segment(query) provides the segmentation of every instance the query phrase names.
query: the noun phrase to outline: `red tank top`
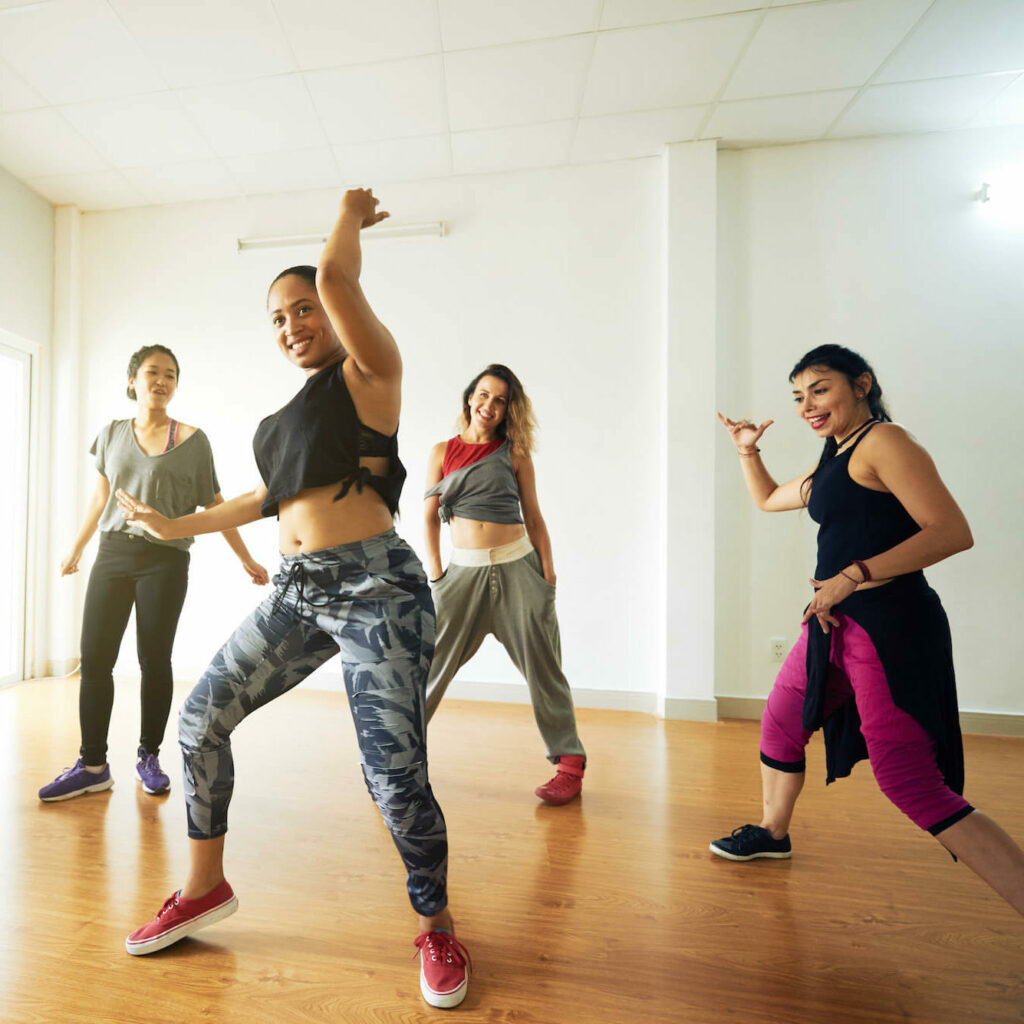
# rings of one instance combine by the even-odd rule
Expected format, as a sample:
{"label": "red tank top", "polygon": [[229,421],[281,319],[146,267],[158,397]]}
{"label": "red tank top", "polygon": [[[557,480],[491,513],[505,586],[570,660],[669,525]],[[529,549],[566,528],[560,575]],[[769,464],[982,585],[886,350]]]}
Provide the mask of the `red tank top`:
{"label": "red tank top", "polygon": [[497,439],[493,441],[480,444],[473,444],[464,442],[457,436],[448,440],[442,462],[442,477],[481,460],[499,449],[504,442],[504,439]]}

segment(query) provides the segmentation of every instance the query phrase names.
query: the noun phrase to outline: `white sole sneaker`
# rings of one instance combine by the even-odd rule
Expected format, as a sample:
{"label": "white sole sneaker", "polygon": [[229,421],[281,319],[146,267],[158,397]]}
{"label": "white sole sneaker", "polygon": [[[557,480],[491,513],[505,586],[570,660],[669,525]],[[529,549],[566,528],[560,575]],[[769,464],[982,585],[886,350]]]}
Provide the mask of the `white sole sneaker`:
{"label": "white sole sneaker", "polygon": [[238,898],[233,894],[229,900],[203,913],[148,939],[132,943],[130,937],[125,939],[125,948],[129,954],[137,956],[159,951],[204,928],[220,921],[234,913],[238,907]]}
{"label": "white sole sneaker", "polygon": [[44,797],[38,798],[43,802],[60,802],[91,793],[99,792],[111,789],[114,783],[112,778],[108,778],[102,782],[76,790],[66,794],[56,796]]}
{"label": "white sole sneaker", "polygon": [[430,988],[422,971],[420,979],[421,995],[428,1004],[436,1008],[453,1008],[459,1005],[464,999],[468,990],[469,971],[467,967],[465,979],[459,987],[449,992],[442,993],[436,992]]}
{"label": "white sole sneaker", "polygon": [[149,788],[138,769],[136,767],[136,778],[142,783],[142,787],[147,794],[156,795],[166,793],[170,791],[170,783],[162,789],[153,789]]}
{"label": "white sole sneaker", "polygon": [[755,853],[748,855],[742,856],[727,852],[717,847],[713,843],[708,846],[710,851],[720,857],[734,861],[745,862],[750,860],[763,858],[774,859],[790,859],[792,855],[791,851],[781,852],[772,852],[768,851]]}

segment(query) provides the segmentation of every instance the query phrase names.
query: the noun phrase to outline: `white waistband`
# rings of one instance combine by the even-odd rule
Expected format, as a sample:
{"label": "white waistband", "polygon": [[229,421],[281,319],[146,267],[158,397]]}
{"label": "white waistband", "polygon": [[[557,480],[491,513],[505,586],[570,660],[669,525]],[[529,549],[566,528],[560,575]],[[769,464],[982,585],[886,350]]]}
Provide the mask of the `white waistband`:
{"label": "white waistband", "polygon": [[483,566],[507,563],[520,559],[535,549],[526,534],[514,542],[491,548],[471,549],[454,548],[451,554],[450,563],[465,566]]}

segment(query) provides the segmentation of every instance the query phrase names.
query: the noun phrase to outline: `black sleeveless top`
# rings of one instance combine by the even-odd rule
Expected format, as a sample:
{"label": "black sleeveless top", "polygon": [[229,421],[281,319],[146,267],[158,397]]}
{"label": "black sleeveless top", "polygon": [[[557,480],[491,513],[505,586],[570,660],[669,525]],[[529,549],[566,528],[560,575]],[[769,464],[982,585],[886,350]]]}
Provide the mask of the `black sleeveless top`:
{"label": "black sleeveless top", "polygon": [[895,496],[887,492],[874,491],[855,482],[849,475],[850,455],[876,424],[869,423],[852,445],[823,464],[814,475],[808,509],[811,518],[819,524],[817,543],[818,550],[815,579],[825,580],[834,576],[856,559],[866,560],[893,547],[917,533],[921,529]]}
{"label": "black sleeveless top", "polygon": [[[407,472],[398,457],[397,434],[388,437],[361,424],[342,372],[343,360],[309,377],[300,391],[284,407],[261,422],[254,436],[253,447],[258,468],[268,491],[259,511],[264,516],[277,515],[279,503],[305,489],[337,483],[341,485],[334,501],[342,499],[354,485],[358,494],[367,484],[381,496],[393,516],[396,512]],[[360,456],[387,456],[389,464],[387,476],[378,476],[359,464]]]}

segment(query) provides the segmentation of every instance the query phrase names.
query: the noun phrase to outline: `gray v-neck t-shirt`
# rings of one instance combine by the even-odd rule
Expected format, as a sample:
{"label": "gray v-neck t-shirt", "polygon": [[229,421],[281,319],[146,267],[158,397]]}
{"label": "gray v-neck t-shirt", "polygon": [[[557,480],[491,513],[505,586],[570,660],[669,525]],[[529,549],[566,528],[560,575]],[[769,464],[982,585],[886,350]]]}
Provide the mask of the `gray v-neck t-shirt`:
{"label": "gray v-neck t-shirt", "polygon": [[150,457],[141,449],[135,437],[131,419],[114,421],[100,430],[89,451],[96,456],[96,469],[110,481],[110,496],[99,520],[99,530],[107,532],[118,532],[143,537],[150,542],[185,550],[194,542],[192,537],[163,541],[155,538],[140,528],[128,526],[118,507],[115,491],[122,489],[169,518],[177,518],[195,512],[198,506],[209,505],[220,490],[209,440],[200,429],[168,451]]}

